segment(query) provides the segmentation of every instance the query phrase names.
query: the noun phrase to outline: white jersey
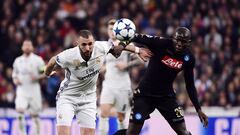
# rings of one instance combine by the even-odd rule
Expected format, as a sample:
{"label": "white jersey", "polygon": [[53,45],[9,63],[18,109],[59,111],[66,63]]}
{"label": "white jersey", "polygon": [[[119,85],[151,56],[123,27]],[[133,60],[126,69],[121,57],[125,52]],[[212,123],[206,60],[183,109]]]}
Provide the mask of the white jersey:
{"label": "white jersey", "polygon": [[35,54],[32,53],[28,56],[22,55],[16,58],[13,65],[13,72],[12,77],[17,79],[20,80],[21,84],[21,85],[18,86],[17,89],[21,90],[23,93],[31,95],[32,92],[34,92],[33,88],[39,88],[40,86],[39,82],[37,81],[32,81],[32,77],[38,77],[42,74],[40,72],[41,70],[44,66],[45,65],[43,59],[39,56]]}
{"label": "white jersey", "polygon": [[129,73],[126,69],[126,71],[122,71],[117,68],[116,65],[117,63],[122,62],[129,62],[130,52],[124,51],[123,51],[121,55],[121,56],[116,59],[113,55],[107,55],[106,58],[106,69],[105,78],[103,82],[103,88],[106,88],[116,90],[131,90],[131,82],[130,78]]}
{"label": "white jersey", "polygon": [[111,47],[110,43],[106,41],[96,41],[94,44],[93,51],[91,55],[91,57],[87,63],[86,62],[82,57],[80,53],[80,50],[78,46],[64,51],[57,55],[56,60],[56,61],[61,67],[65,69],[65,77],[63,81],[62,81],[58,92],[58,96],[79,96],[84,93],[89,94],[87,93],[92,93],[96,91],[96,84],[100,69],[107,54]]}

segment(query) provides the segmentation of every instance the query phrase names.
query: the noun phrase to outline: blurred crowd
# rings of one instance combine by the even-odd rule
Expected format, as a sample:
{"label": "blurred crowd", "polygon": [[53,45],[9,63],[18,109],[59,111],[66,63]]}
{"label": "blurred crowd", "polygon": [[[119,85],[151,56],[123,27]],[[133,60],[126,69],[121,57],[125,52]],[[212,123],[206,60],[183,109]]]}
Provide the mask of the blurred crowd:
{"label": "blurred crowd", "polygon": [[[134,21],[137,28],[137,32],[146,34],[170,37],[177,26],[185,26],[192,30],[193,41],[192,48],[196,58],[196,62],[195,75],[196,73],[195,83],[199,96],[199,100],[203,106],[220,106],[225,107],[240,106],[240,10],[238,0],[136,0],[72,0],[8,0],[4,0],[0,2],[0,61],[0,107],[14,107],[15,87],[12,82],[11,76],[12,72],[12,64],[15,58],[21,54],[21,45],[24,39],[28,38],[33,41],[35,48],[35,53],[41,56],[46,62],[55,54],[67,48],[73,47],[73,43],[79,30],[82,29],[88,29],[93,32],[97,40],[108,40],[106,24],[109,19],[114,18],[128,18]],[[61,71],[53,77],[42,80],[42,93],[44,101],[44,107],[55,107],[55,95],[61,80],[63,79],[63,73]],[[184,78],[179,74],[174,84],[180,103],[185,107],[192,106],[185,89]],[[130,69],[130,72],[134,89],[144,73],[145,66],[141,66]],[[100,80],[104,78],[100,75]]]}

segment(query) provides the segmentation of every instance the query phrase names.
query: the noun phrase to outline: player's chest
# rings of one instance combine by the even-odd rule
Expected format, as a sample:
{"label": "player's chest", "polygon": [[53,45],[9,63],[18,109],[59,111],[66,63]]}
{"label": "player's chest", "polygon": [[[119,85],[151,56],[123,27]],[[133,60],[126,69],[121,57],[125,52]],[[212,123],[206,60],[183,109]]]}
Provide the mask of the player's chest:
{"label": "player's chest", "polygon": [[81,80],[84,80],[84,76],[85,78],[89,78],[93,77],[98,74],[103,63],[103,59],[99,57],[97,58],[91,59],[87,62],[84,61],[82,62],[78,59],[73,60],[73,61],[70,67],[69,68],[69,69],[71,72],[73,74],[78,78]]}
{"label": "player's chest", "polygon": [[19,62],[18,66],[18,70],[22,73],[25,74],[23,73],[27,73],[38,70],[38,67],[36,61],[35,61],[31,59],[21,59]]}
{"label": "player's chest", "polygon": [[178,55],[169,53],[165,53],[159,56],[160,57],[155,58],[155,60],[159,65],[162,68],[167,69],[165,70],[170,71],[181,72],[179,71],[183,70],[184,66],[185,66],[187,61],[189,61],[189,55]]}

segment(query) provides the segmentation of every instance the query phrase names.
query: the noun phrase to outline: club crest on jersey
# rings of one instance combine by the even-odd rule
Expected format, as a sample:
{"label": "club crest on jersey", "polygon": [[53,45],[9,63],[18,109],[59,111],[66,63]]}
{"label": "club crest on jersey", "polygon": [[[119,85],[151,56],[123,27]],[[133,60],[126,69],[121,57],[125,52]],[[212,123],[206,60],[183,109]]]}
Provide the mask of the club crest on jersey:
{"label": "club crest on jersey", "polygon": [[160,61],[163,63],[167,66],[171,68],[177,69],[181,69],[183,64],[183,62],[175,59],[168,56],[164,56],[164,58]]}
{"label": "club crest on jersey", "polygon": [[101,59],[99,58],[98,59],[97,57],[96,62],[98,65],[101,61]]}
{"label": "club crest on jersey", "polygon": [[185,61],[189,61],[190,58],[189,55],[185,55],[184,58]]}
{"label": "club crest on jersey", "polygon": [[80,60],[76,59],[73,60],[73,65],[75,66],[75,70],[79,70],[79,68],[81,64]]}

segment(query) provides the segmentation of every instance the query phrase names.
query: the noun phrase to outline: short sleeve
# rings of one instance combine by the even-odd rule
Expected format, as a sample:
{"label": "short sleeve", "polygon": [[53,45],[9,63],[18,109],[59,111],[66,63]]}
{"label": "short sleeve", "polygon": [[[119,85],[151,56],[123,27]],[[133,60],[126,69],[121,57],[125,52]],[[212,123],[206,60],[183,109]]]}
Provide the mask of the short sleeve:
{"label": "short sleeve", "polygon": [[66,51],[62,51],[64,52],[59,53],[56,57],[55,59],[57,64],[63,68],[66,68],[67,66],[66,62],[67,63]]}

